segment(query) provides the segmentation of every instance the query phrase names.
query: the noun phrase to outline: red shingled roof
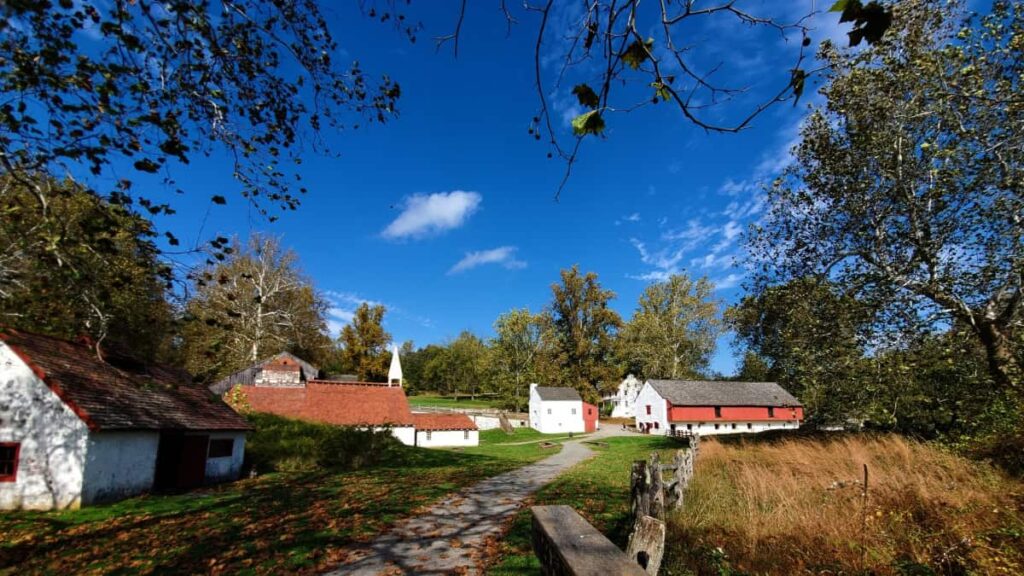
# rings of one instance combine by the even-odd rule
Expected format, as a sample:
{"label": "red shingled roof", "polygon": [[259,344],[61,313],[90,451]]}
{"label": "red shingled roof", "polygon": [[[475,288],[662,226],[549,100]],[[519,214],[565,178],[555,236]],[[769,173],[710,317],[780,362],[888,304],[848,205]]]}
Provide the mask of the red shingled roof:
{"label": "red shingled roof", "polygon": [[187,373],[167,366],[153,365],[145,366],[112,352],[105,354],[106,361],[99,360],[92,346],[15,330],[3,330],[0,337],[49,387],[66,404],[93,430],[246,430],[251,428],[247,421],[204,387],[194,385]]}
{"label": "red shingled roof", "polygon": [[311,380],[303,388],[282,388],[247,386],[241,387],[248,399],[250,407],[255,411],[275,414],[281,416],[341,426],[372,425],[412,426],[413,421],[408,402],[402,388],[363,383],[331,383]]}
{"label": "red shingled roof", "polygon": [[412,415],[414,424],[417,430],[430,430],[434,431],[455,430],[478,430],[476,424],[466,414],[434,414],[416,413]]}

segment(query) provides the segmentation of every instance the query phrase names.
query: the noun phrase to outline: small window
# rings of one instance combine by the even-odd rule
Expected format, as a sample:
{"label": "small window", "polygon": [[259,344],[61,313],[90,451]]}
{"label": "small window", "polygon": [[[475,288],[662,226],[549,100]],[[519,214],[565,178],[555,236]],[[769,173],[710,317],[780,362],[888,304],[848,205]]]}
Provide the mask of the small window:
{"label": "small window", "polygon": [[747,423],[747,429],[750,430],[752,429],[752,423]]}
{"label": "small window", "polygon": [[547,413],[548,415],[552,414],[552,409],[550,408],[547,409]]}
{"label": "small window", "polygon": [[734,422],[731,426],[731,427],[734,431],[737,427],[735,423]]}
{"label": "small window", "polygon": [[775,414],[774,407],[768,407],[768,417],[770,418],[774,418],[775,416]]}
{"label": "small window", "polygon": [[426,440],[428,440],[428,441],[432,439],[432,431],[428,431],[430,430],[426,431]]}
{"label": "small window", "polygon": [[468,440],[470,436],[470,432],[467,430],[465,431],[464,432],[464,440]]}
{"label": "small window", "polygon": [[233,453],[234,440],[230,438],[223,439],[211,439],[209,443],[208,454],[208,458],[216,458],[231,457]]}
{"label": "small window", "polygon": [[661,428],[660,427],[660,424],[657,422],[654,423],[654,428],[657,429]]}
{"label": "small window", "polygon": [[720,406],[716,406],[715,408],[714,406],[714,412],[715,418],[721,418],[722,414],[721,413],[722,410]]}
{"label": "small window", "polygon": [[651,414],[651,405],[646,405],[646,414],[649,415]]}
{"label": "small window", "polygon": [[576,415],[577,412],[575,408],[572,408],[571,410],[571,414],[574,415]]}
{"label": "small window", "polygon": [[20,443],[0,443],[0,482],[16,482],[20,449]]}
{"label": "small window", "polygon": [[693,426],[692,424],[687,424],[687,430],[692,430]]}
{"label": "small window", "polygon": [[720,424],[716,423],[714,425],[715,430],[719,430],[720,428]]}

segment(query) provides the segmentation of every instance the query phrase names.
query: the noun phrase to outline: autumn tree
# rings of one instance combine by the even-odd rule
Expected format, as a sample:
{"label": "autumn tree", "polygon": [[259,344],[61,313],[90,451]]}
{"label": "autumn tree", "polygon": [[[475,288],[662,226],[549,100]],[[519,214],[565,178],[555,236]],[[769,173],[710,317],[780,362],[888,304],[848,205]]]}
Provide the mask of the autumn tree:
{"label": "autumn tree", "polygon": [[297,256],[291,250],[283,250],[277,238],[253,234],[245,245],[235,241],[224,261],[203,271],[192,296],[185,306],[185,324],[183,332],[183,355],[186,368],[204,380],[213,380],[255,363],[263,358],[282,351],[290,351],[315,364],[321,364],[332,346],[327,330],[326,319],[327,303],[298,268]]}
{"label": "autumn tree", "polygon": [[714,286],[706,277],[693,282],[686,274],[679,274],[647,286],[640,297],[638,307],[619,335],[620,354],[630,371],[642,379],[657,378],[672,379],[697,378],[706,372],[722,327],[719,318],[719,303],[713,298]]}
{"label": "autumn tree", "polygon": [[356,310],[350,323],[343,328],[339,338],[341,367],[343,371],[356,374],[360,380],[370,382],[383,382],[387,380],[390,358],[388,347],[392,336],[383,329],[383,321],[386,309],[382,304],[371,305],[363,302]]}
{"label": "autumn tree", "polygon": [[53,218],[41,218],[34,193],[15,179],[4,177],[0,179],[0,313],[0,324],[68,338],[90,335],[97,343],[101,355],[103,346],[115,346],[143,360],[168,359],[175,311],[167,299],[170,270],[160,261],[149,222],[128,208],[112,204],[82,192],[75,183],[50,181],[39,184],[51,190],[47,209]]}
{"label": "autumn tree", "polygon": [[545,353],[551,341],[548,331],[550,324],[542,315],[534,314],[525,308],[512,310],[500,315],[494,324],[495,336],[490,342],[495,380],[503,394],[511,400],[511,404],[520,407],[525,398],[528,384],[538,380],[537,364],[541,355]]}
{"label": "autumn tree", "polygon": [[795,161],[769,191],[767,215],[750,248],[764,270],[759,280],[762,286],[811,275],[829,279],[876,310],[876,332],[925,332],[956,323],[970,331],[984,350],[992,379],[1000,386],[1021,391],[1020,328],[1024,318],[1024,205],[1021,194],[1024,160],[1024,106],[1019,105],[1024,73],[1024,12],[1019,3],[996,1],[988,15],[964,17],[960,3],[941,6],[921,0],[899,3],[890,34],[865,50],[849,51],[826,45],[819,54],[828,64],[824,106],[816,109],[803,126]]}
{"label": "autumn tree", "polygon": [[548,307],[554,339],[554,355],[560,370],[558,384],[576,388],[589,401],[595,401],[601,391],[616,382],[621,372],[615,361],[615,336],[622,324],[621,317],[608,305],[616,294],[601,287],[596,272],[581,273],[577,264],[572,267],[561,271],[561,282],[551,285],[553,299]]}
{"label": "autumn tree", "polygon": [[748,295],[726,312],[726,319],[747,353],[742,370],[755,379],[777,381],[806,405],[810,418],[819,423],[840,424],[851,418],[866,418],[870,412],[864,377],[866,366],[861,330],[870,317],[862,304],[840,293],[838,287],[808,278],[768,288],[757,294]]}

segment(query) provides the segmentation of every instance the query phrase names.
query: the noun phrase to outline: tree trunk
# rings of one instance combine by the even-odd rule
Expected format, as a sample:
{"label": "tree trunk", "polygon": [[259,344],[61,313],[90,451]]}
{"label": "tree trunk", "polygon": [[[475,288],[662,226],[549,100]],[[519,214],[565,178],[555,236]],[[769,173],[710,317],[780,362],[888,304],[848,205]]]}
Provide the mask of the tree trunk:
{"label": "tree trunk", "polygon": [[985,349],[989,372],[994,381],[1001,387],[1019,391],[1020,387],[1021,368],[1018,360],[1015,355],[1004,327],[999,326],[996,322],[988,321],[976,327],[976,331]]}

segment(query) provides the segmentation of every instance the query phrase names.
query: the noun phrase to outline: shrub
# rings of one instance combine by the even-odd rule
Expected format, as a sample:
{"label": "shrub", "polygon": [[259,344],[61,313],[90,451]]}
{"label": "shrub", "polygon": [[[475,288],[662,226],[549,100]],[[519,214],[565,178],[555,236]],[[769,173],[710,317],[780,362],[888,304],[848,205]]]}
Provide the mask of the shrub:
{"label": "shrub", "polygon": [[251,413],[246,416],[255,429],[247,441],[246,454],[249,466],[260,472],[276,471],[285,472],[310,471],[322,469],[343,470],[356,470],[394,458],[403,447],[387,430],[377,432],[295,420],[269,414]]}

